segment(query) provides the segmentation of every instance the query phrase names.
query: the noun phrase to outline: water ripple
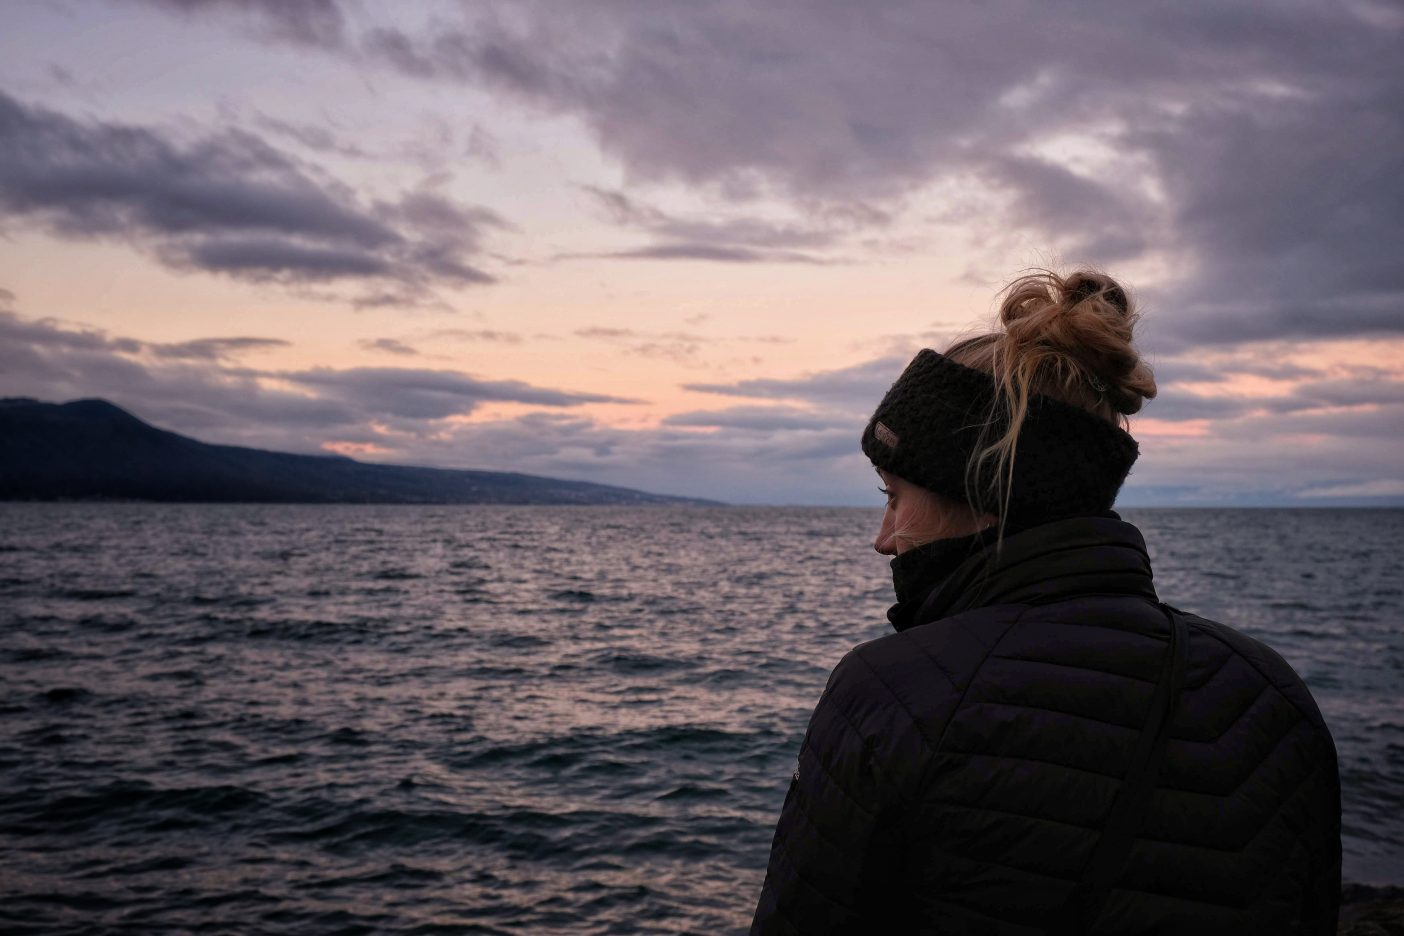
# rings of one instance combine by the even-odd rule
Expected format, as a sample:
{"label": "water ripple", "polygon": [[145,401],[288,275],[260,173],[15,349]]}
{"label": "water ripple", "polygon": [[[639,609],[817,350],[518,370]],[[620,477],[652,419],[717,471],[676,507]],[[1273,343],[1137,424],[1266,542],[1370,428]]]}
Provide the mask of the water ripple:
{"label": "water ripple", "polygon": [[[748,921],[803,727],[831,666],[855,643],[886,633],[887,567],[868,545],[874,510],[4,504],[0,524],[0,931],[20,933],[224,931],[235,919],[262,933],[742,931]],[[1348,878],[1382,881],[1404,864],[1404,725],[1396,704],[1404,679],[1399,512],[1128,511],[1146,532],[1166,599],[1266,638],[1308,678],[1335,732],[1342,759]]]}

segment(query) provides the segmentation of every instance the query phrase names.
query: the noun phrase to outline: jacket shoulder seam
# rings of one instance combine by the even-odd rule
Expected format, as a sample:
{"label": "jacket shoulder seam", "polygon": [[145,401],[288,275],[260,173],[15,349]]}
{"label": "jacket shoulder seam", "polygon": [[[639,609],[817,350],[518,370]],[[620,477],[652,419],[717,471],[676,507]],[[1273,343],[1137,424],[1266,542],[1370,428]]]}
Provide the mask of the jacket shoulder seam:
{"label": "jacket shoulder seam", "polygon": [[856,649],[854,655],[868,670],[876,681],[907,716],[910,723],[916,730],[924,745],[931,754],[937,753],[937,748],[927,732],[922,728],[921,723],[912,710],[883,677],[877,668]]}
{"label": "jacket shoulder seam", "polygon": [[961,692],[943,726],[941,735],[937,742],[938,751],[956,715],[964,705],[965,699],[970,689],[974,684],[979,673],[989,658],[1006,638],[1018,625],[1023,618],[1034,606],[1025,606],[1017,613],[1012,621],[1006,626],[1001,634],[985,652],[971,672],[965,687]]}
{"label": "jacket shoulder seam", "polygon": [[853,911],[851,906],[837,899],[802,874],[799,866],[791,853],[789,839],[777,840],[779,852],[790,866],[795,879],[822,899],[840,910],[846,915],[851,915]]}
{"label": "jacket shoulder seam", "polygon": [[854,649],[852,655],[862,663],[886,692],[908,717],[911,724],[916,730],[923,744],[932,755],[939,753],[941,743],[952,719],[963,704],[965,698],[977,675],[989,657],[1029,610],[1028,606],[1021,609],[994,642],[985,648],[978,661],[971,671],[966,686],[962,690],[939,665],[925,648],[917,645],[920,652],[930,660],[955,689],[960,689],[960,693],[944,722],[940,736],[933,740],[910,707],[883,676],[879,670],[864,654],[862,645]]}
{"label": "jacket shoulder seam", "polygon": [[[1316,715],[1303,709],[1300,705],[1279,687],[1278,682],[1262,669],[1254,659],[1241,651],[1226,640],[1212,627],[1199,626],[1198,621],[1209,623],[1217,623],[1186,612],[1181,612],[1200,632],[1205,633],[1218,642],[1228,650],[1231,656],[1238,656],[1273,689],[1292,706],[1301,719],[1312,725],[1314,731],[1321,729],[1324,724],[1318,711]],[[1299,674],[1291,670],[1298,682],[1305,686]],[[1269,648],[1247,635],[1242,635],[1258,645]],[[1218,624],[1222,627],[1227,625]]]}
{"label": "jacket shoulder seam", "polygon": [[[806,745],[801,752],[801,757],[806,752],[811,753],[823,772],[854,806],[864,813],[870,816],[875,815],[874,810],[866,806],[840,781],[822,755],[813,745]],[[861,732],[841,706],[834,702],[827,696],[822,696],[819,704],[823,705],[826,699],[840,714],[844,723],[858,738],[861,743],[865,740]],[[881,770],[880,765],[875,765]]]}
{"label": "jacket shoulder seam", "polygon": [[[802,790],[797,790],[795,801],[797,811],[809,826],[814,829],[819,838],[839,852],[844,851],[843,844],[830,837],[814,818],[806,804],[807,796]],[[857,800],[834,776],[823,763],[822,759],[815,756],[820,763],[821,769],[833,784],[841,789],[844,795],[848,799],[862,812],[869,816],[873,815],[871,811],[860,804]]]}
{"label": "jacket shoulder seam", "polygon": [[1040,659],[1034,657],[1012,656],[991,654],[992,659],[1021,663],[1027,663],[1043,665],[1075,670],[1120,678],[1152,685],[1157,683],[1156,679],[1142,677],[1095,667],[1057,661]]}

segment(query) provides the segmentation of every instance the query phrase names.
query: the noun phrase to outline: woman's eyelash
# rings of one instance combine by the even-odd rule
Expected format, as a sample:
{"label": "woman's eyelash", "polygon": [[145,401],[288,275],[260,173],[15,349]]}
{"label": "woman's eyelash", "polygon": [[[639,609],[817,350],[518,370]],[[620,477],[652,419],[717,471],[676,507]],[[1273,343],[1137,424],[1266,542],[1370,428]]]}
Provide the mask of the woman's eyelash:
{"label": "woman's eyelash", "polygon": [[893,491],[889,488],[884,486],[878,488],[879,492],[885,495],[889,500],[893,495]]}

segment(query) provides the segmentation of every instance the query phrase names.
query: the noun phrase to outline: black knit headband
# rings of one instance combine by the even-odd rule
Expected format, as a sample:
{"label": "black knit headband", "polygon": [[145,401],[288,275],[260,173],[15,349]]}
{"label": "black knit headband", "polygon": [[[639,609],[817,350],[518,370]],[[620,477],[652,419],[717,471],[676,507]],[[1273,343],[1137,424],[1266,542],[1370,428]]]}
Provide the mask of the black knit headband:
{"label": "black knit headband", "polygon": [[[991,411],[997,388],[992,375],[957,363],[929,349],[920,351],[885,395],[861,437],[863,451],[877,467],[961,503],[972,500],[966,488],[967,465],[981,443],[987,444],[1003,435],[1009,418],[1004,406]],[[1083,409],[1040,394],[1033,394],[1020,432],[1004,520],[1014,526],[1025,527],[1067,517],[1096,514],[1110,509],[1139,452],[1135,440],[1119,427]],[[980,506],[993,512],[997,505],[987,502]]]}

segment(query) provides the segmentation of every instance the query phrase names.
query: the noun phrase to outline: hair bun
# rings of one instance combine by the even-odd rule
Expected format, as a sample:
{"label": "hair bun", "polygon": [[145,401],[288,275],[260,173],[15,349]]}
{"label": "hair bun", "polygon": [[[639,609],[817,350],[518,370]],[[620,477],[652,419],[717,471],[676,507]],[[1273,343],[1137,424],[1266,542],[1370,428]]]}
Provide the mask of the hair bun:
{"label": "hair bun", "polygon": [[[1001,518],[1010,505],[1015,485],[1015,457],[1026,416],[1034,404],[1042,411],[1047,401],[1034,403],[1039,396],[1074,406],[1125,430],[1129,417],[1158,392],[1153,374],[1134,346],[1133,329],[1139,315],[1127,292],[1111,277],[1092,270],[1077,270],[1065,276],[1045,269],[1015,278],[1002,293],[998,316],[1001,329],[959,340],[946,350],[948,360],[992,376],[994,390],[989,419],[983,426],[976,452],[967,463],[966,483],[978,507],[985,492],[994,495]],[[1042,449],[1057,445],[1046,433],[1052,422],[1035,422],[1029,441],[1036,459]],[[1080,448],[1090,470],[1105,470],[1116,456]],[[1018,464],[1028,466],[1029,456],[1019,455]]]}
{"label": "hair bun", "polygon": [[1076,305],[1098,296],[1122,315],[1130,316],[1130,305],[1126,292],[1111,277],[1091,271],[1077,271],[1065,278],[1063,284],[1069,305]]}
{"label": "hair bun", "polygon": [[1110,276],[1093,270],[1077,270],[1063,277],[1051,271],[1039,271],[1016,279],[1007,289],[998,315],[1005,331],[999,338],[1000,373],[1018,375],[1018,381],[1028,388],[1115,419],[1139,412],[1145,400],[1156,396],[1156,385],[1149,367],[1140,358],[1133,341],[1133,327],[1139,316],[1126,291]]}

